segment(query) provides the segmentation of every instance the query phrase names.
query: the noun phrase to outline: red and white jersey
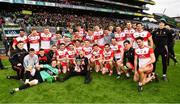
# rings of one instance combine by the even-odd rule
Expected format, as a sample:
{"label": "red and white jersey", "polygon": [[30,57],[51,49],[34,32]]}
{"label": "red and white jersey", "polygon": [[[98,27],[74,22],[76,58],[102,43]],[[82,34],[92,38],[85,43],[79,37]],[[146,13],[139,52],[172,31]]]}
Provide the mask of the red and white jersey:
{"label": "red and white jersey", "polygon": [[51,39],[55,39],[56,38],[56,34],[52,34],[52,35]]}
{"label": "red and white jersey", "polygon": [[131,43],[133,40],[133,35],[135,31],[132,27],[132,29],[128,29],[126,28],[125,27],[124,32],[126,35],[126,40],[129,40]]}
{"label": "red and white jersey", "polygon": [[102,54],[102,50],[99,49],[98,51],[92,50],[91,54],[92,54],[91,58],[95,59],[100,58],[101,54]]}
{"label": "red and white jersey", "polygon": [[104,39],[104,35],[102,30],[98,31],[94,31],[93,37],[94,35],[94,39],[99,46],[104,46],[105,42]]}
{"label": "red and white jersey", "polygon": [[77,32],[79,32],[79,36],[84,36],[85,31],[83,30],[85,29],[81,29]]}
{"label": "red and white jersey", "polygon": [[41,44],[41,48],[44,49],[50,49],[50,42],[53,35],[51,33],[49,34],[42,33],[40,34]]}
{"label": "red and white jersey", "polygon": [[113,50],[108,51],[104,50],[102,53],[102,55],[103,59],[108,60],[114,57],[114,53]]}
{"label": "red and white jersey", "polygon": [[91,35],[86,35],[85,39],[89,41],[91,43],[95,42],[94,41],[94,36],[93,35],[89,36]]}
{"label": "red and white jersey", "polygon": [[17,45],[18,42],[21,41],[24,43],[23,47],[26,51],[28,49],[27,46],[28,40],[27,36],[22,36],[24,37],[18,36],[20,37],[16,37],[13,42],[13,44]]}
{"label": "red and white jersey", "polygon": [[115,38],[118,44],[119,45],[123,46],[123,43],[126,39],[126,34],[124,32],[120,32],[120,33],[115,32],[114,35]]}
{"label": "red and white jersey", "polygon": [[114,57],[117,59],[121,59],[122,58],[121,53],[121,49],[124,48],[120,45],[113,45],[111,44],[110,46],[113,51],[114,51]]}
{"label": "red and white jersey", "polygon": [[80,47],[75,47],[76,51],[76,54],[79,54],[81,50],[82,52],[83,48],[82,46],[78,46]]}
{"label": "red and white jersey", "polygon": [[[146,31],[138,32],[137,30],[133,35],[133,39],[135,40],[137,37],[143,37],[144,41],[144,45],[148,46],[148,38],[152,36],[151,35],[150,32]],[[133,48],[137,48],[138,46],[136,42],[134,41],[133,46]]]}
{"label": "red and white jersey", "polygon": [[139,61],[139,67],[145,66],[151,59],[150,56],[153,52],[154,54],[154,52],[153,48],[151,48],[147,46],[143,47],[145,48],[139,48],[135,49],[135,55],[138,57]]}
{"label": "red and white jersey", "polygon": [[67,49],[66,56],[67,54],[68,58],[74,58],[75,60],[76,55],[76,51],[75,50],[71,50]]}
{"label": "red and white jersey", "polygon": [[65,49],[63,50],[57,50],[56,55],[58,57],[60,58],[58,59],[65,58],[66,58],[67,50]]}
{"label": "red and white jersey", "polygon": [[29,35],[28,37],[28,41],[30,45],[30,49],[31,48],[35,49],[35,51],[39,51],[40,45],[39,46],[40,37],[41,36],[37,35],[32,36],[34,35]]}
{"label": "red and white jersey", "polygon": [[84,52],[85,54],[85,58],[86,56],[89,60],[91,57],[92,47],[90,46],[88,47],[83,47],[83,49],[82,49]]}
{"label": "red and white jersey", "polygon": [[77,34],[79,35],[75,35],[74,37],[75,41],[76,39],[81,40],[85,40],[85,37],[83,35]]}

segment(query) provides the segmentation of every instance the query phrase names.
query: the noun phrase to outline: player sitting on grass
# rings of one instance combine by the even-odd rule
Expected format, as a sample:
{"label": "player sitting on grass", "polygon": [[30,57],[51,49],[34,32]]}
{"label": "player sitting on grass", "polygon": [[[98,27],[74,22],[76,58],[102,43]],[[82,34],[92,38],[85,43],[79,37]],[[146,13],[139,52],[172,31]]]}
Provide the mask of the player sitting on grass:
{"label": "player sitting on grass", "polygon": [[[9,92],[11,93],[9,94],[14,94],[16,92],[20,91],[24,89],[26,89],[30,87],[46,81],[51,82],[60,78],[57,77],[58,73],[58,69],[56,67],[57,63],[56,60],[52,60],[51,65],[46,64],[44,65],[36,65],[36,69],[37,68],[34,76],[31,75],[31,72],[33,68],[31,67],[33,66],[28,66],[27,70],[26,68],[26,74],[25,72],[26,77],[25,82],[24,84],[17,88],[15,88]],[[39,71],[37,70],[41,68],[45,68],[47,70]]]}
{"label": "player sitting on grass", "polygon": [[71,67],[69,72],[65,73],[67,74],[59,81],[64,81],[72,77],[73,76],[84,76],[85,78],[84,82],[85,84],[89,84],[90,83],[92,79],[90,75],[90,70],[88,68],[88,59],[89,58],[85,57],[85,53],[82,51],[80,51],[78,56],[75,58],[75,62],[73,66]]}

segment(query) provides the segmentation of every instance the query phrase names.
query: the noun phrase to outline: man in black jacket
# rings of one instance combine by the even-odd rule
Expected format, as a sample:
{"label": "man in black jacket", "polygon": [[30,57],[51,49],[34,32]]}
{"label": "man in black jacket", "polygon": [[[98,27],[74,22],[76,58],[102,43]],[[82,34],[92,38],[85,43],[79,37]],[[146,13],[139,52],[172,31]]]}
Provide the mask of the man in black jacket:
{"label": "man in black jacket", "polygon": [[167,40],[168,44],[167,47],[168,45],[168,53],[169,51],[168,56],[169,56],[168,59],[168,66],[169,64],[170,58],[174,61],[174,65],[178,64],[177,63],[177,62],[174,50],[175,40],[175,36],[176,36],[174,32],[170,27],[169,25],[166,25],[166,29],[168,29],[169,30],[168,41]]}
{"label": "man in black jacket", "polygon": [[131,45],[129,40],[125,40],[127,41],[124,41],[123,45],[124,44],[125,51],[124,52],[124,58],[123,63],[126,69],[127,67],[128,71],[129,69],[134,70],[134,49],[132,47],[132,45]]}
{"label": "man in black jacket", "polygon": [[44,64],[42,65],[46,64],[50,64],[51,62],[51,60],[47,54],[45,54],[44,49],[40,49],[39,52],[38,56],[39,64]]}
{"label": "man in black jacket", "polygon": [[82,51],[81,50],[79,54],[76,58],[74,67],[71,68],[69,72],[67,72],[67,73],[62,80],[63,81],[67,80],[68,79],[73,76],[77,76],[80,75],[85,77],[84,83],[86,84],[90,83],[92,79],[91,79],[90,75],[90,71],[88,67],[88,58],[86,57],[84,57],[84,52]]}
{"label": "man in black jacket", "polygon": [[162,57],[163,73],[163,76],[162,77],[164,81],[167,81],[167,75],[166,77],[167,67],[168,53],[168,49],[167,45],[168,39],[169,29],[168,31],[165,27],[165,21],[163,20],[161,20],[159,24],[159,28],[153,32],[153,40],[155,44],[155,48],[154,52],[155,54],[156,60],[154,64],[154,67],[153,72],[155,72],[157,60],[160,54]]}
{"label": "man in black jacket", "polygon": [[8,52],[11,44],[10,44],[12,40],[8,39],[8,37],[4,36],[3,42],[5,49],[6,56],[8,56]]}
{"label": "man in black jacket", "polygon": [[51,48],[51,49],[47,54],[50,59],[51,60],[56,59],[56,55],[57,47],[56,45],[52,45]]}
{"label": "man in black jacket", "polygon": [[21,41],[19,41],[17,45],[17,48],[13,51],[15,52],[12,52],[10,57],[9,60],[10,61],[12,65],[12,69],[16,71],[17,72],[17,76],[7,76],[8,79],[15,79],[22,80],[24,75],[23,58],[24,60],[24,57],[29,53],[23,48],[23,44],[25,44]]}

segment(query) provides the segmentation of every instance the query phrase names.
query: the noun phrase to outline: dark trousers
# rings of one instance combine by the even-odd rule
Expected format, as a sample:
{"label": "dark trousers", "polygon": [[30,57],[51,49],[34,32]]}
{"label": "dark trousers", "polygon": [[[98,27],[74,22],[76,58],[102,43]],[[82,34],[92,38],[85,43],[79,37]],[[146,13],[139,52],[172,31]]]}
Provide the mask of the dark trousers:
{"label": "dark trousers", "polygon": [[38,83],[42,83],[43,81],[40,74],[40,71],[37,71],[37,69],[34,76],[31,75],[30,71],[26,71],[24,75],[24,81],[27,79],[29,79],[29,81],[36,79],[38,80]]}
{"label": "dark trousers", "polygon": [[8,52],[10,47],[9,48],[10,44],[9,46],[10,42],[9,44],[8,40],[5,40],[3,43],[5,48],[6,56],[8,56]]}
{"label": "dark trousers", "polygon": [[156,68],[156,65],[159,55],[161,55],[162,59],[163,70],[163,74],[166,74],[167,70],[167,64],[168,56],[168,52],[167,47],[159,47],[161,48],[157,47],[156,47],[154,51],[155,56],[156,60],[154,64],[153,72],[155,72]]}
{"label": "dark trousers", "polygon": [[170,59],[171,59],[175,62],[177,62],[175,55],[174,48],[174,42],[170,43],[168,45],[168,66],[169,64]]}
{"label": "dark trousers", "polygon": [[18,76],[11,76],[11,78],[16,79],[20,80],[18,79],[23,79],[24,75],[24,67],[22,66],[12,66],[12,69],[16,71],[17,75]]}
{"label": "dark trousers", "polygon": [[3,69],[4,67],[2,63],[1,58],[0,59],[0,69]]}
{"label": "dark trousers", "polygon": [[90,72],[87,67],[88,66],[81,66],[84,67],[84,68],[85,69],[80,72],[78,72],[74,71],[74,66],[72,69],[71,68],[69,72],[66,72],[68,73],[64,76],[63,81],[67,80],[68,79],[73,76],[84,76],[85,78],[85,80],[89,80],[90,78]]}
{"label": "dark trousers", "polygon": [[[25,80],[25,79],[29,79],[29,81],[31,81],[35,79],[39,80],[38,81],[38,83],[42,83],[43,81],[40,74],[40,71],[36,71],[34,76],[31,75],[30,71],[26,71],[24,75],[24,82]],[[32,86],[28,83],[26,84],[21,84],[23,85],[19,86],[19,90],[27,89],[28,88]]]}

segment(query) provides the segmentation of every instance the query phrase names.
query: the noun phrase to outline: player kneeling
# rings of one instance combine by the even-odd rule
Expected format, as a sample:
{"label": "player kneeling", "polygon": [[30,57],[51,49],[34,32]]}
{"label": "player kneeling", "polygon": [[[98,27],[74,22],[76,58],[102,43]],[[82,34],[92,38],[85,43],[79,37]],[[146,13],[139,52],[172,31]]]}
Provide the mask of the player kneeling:
{"label": "player kneeling", "polygon": [[111,48],[114,52],[114,60],[116,64],[116,68],[117,74],[117,76],[118,74],[117,79],[119,79],[121,74],[124,73],[126,73],[126,76],[127,74],[129,78],[129,73],[128,75],[124,69],[123,61],[124,51],[122,46],[120,44],[119,46],[115,38],[112,38],[111,40],[112,44],[110,46]]}
{"label": "player kneeling", "polygon": [[66,44],[62,43],[60,44],[60,48],[58,49],[56,54],[59,68],[62,69],[62,72],[65,73],[68,71],[68,67],[67,66],[68,64],[66,55],[67,51],[65,47],[65,45]]}
{"label": "player kneeling", "polygon": [[[134,81],[139,81],[138,86],[138,91],[142,91],[143,90],[142,86],[149,82],[156,77],[152,74],[153,66],[154,61],[155,63],[155,56],[152,48],[149,47],[144,45],[143,39],[142,37],[138,37],[137,39],[136,37],[136,41],[138,45],[138,47],[139,48],[135,49],[135,55],[134,62],[135,68]],[[139,63],[137,66],[137,62],[138,63],[137,59],[138,61],[139,59]],[[137,67],[138,66],[138,70]]]}
{"label": "player kneeling", "polygon": [[129,72],[134,71],[134,48],[132,48],[132,46],[129,40],[125,40],[127,41],[124,41],[123,45],[124,43],[124,56],[123,58],[124,70],[125,68],[127,73],[126,74],[127,78],[129,74],[129,78],[130,76]]}
{"label": "player kneeling", "polygon": [[114,61],[113,63],[114,54],[113,49],[112,51],[109,44],[105,44],[104,49],[102,53],[102,63],[103,67],[102,70],[102,74],[106,74],[108,71],[110,76],[113,74],[113,65]]}
{"label": "player kneeling", "polygon": [[97,72],[101,71],[101,63],[102,57],[101,56],[102,50],[97,46],[99,45],[95,44],[93,46],[92,54],[91,52],[92,55],[90,59],[90,67],[94,69],[95,69],[96,73]]}
{"label": "player kneeling", "polygon": [[67,48],[66,56],[68,63],[68,68],[70,69],[74,67],[75,65],[75,59],[77,54],[78,54],[76,50],[75,49],[74,45],[71,43],[67,46]]}

